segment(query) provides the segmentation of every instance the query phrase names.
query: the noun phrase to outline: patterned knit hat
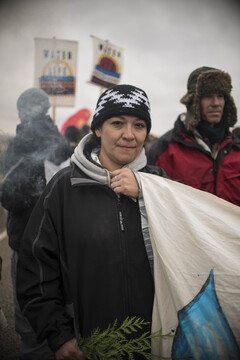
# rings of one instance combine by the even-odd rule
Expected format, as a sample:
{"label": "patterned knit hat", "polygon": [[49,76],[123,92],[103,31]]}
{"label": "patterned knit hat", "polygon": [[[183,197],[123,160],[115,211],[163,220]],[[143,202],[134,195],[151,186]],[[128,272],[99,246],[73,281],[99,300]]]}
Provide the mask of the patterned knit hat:
{"label": "patterned knit hat", "polygon": [[231,91],[232,87],[230,75],[226,72],[214,68],[206,67],[202,67],[195,70],[191,73],[189,77],[187,86],[188,90],[187,94],[183,96],[180,102],[187,106],[187,112],[185,121],[185,125],[188,130],[194,130],[198,125],[201,120],[201,105],[200,105],[202,96],[210,94],[219,93],[223,95],[225,99],[225,101],[223,117],[225,128],[232,127],[237,121],[237,111],[236,106],[233,99],[231,95]]}
{"label": "patterned knit hat", "polygon": [[148,98],[144,91],[134,86],[130,85],[117,85],[104,91],[98,100],[91,125],[92,131],[101,126],[104,121],[112,117],[120,115],[129,115],[136,116],[145,121],[147,126],[147,133],[149,133],[151,126],[150,106]]}

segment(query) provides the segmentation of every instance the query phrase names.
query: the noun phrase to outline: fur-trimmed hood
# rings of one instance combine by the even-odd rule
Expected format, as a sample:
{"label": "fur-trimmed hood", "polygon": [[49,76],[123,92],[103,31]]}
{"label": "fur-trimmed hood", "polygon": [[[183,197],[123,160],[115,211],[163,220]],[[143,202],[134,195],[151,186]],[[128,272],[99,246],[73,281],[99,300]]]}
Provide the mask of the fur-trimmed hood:
{"label": "fur-trimmed hood", "polygon": [[231,91],[232,87],[230,75],[226,72],[216,69],[207,67],[203,67],[197,69],[190,74],[188,81],[188,91],[186,95],[184,95],[180,101],[182,103],[187,106],[187,111],[185,123],[186,128],[191,131],[195,129],[201,120],[201,116],[200,101],[202,96],[207,94],[220,93],[224,95],[225,101],[224,111],[223,115],[225,127],[227,129],[234,126],[237,121],[237,111],[235,103],[233,98],[231,95]]}

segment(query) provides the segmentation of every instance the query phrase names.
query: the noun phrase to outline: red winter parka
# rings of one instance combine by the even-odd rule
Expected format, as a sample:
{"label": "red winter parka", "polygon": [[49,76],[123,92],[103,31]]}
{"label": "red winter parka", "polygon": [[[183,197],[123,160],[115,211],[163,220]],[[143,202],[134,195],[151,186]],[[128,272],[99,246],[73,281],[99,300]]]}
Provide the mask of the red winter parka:
{"label": "red winter parka", "polygon": [[174,128],[165,134],[156,141],[148,152],[148,164],[155,165],[163,168],[169,177],[173,179],[177,179],[181,181],[185,184],[204,191],[211,193],[236,205],[240,206],[240,141],[229,132],[227,134],[220,145],[216,159],[212,157],[211,153],[197,142],[192,132],[187,131],[180,115],[175,123]]}

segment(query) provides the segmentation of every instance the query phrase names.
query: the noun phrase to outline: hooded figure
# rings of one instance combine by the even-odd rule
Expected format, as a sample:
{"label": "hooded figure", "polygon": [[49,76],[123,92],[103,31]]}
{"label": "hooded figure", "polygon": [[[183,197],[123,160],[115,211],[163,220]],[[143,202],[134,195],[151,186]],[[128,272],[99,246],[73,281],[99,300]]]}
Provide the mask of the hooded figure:
{"label": "hooded figure", "polygon": [[187,185],[209,192],[235,204],[240,206],[240,194],[238,190],[240,185],[240,144],[238,139],[232,135],[230,128],[236,124],[237,120],[237,110],[231,93],[232,87],[230,75],[226,72],[210,67],[203,66],[193,71],[188,78],[187,87],[187,93],[181,98],[180,102],[186,106],[186,113],[180,114],[175,123],[174,128],[159,138],[152,146],[147,155],[148,159],[148,164],[156,165],[164,169],[171,178],[178,179]]}
{"label": "hooded figure", "polygon": [[36,120],[41,116],[42,116],[46,115],[50,107],[50,104],[49,99],[47,94],[44,90],[37,88],[30,88],[22,93],[19,97],[17,101],[17,108],[19,116],[21,122],[27,121]]}
{"label": "hooded figure", "polygon": [[58,165],[69,157],[68,146],[65,138],[61,135],[51,119],[47,114],[50,105],[48,96],[42,89],[32,88],[23,92],[19,97],[17,103],[17,108],[21,122],[16,129],[16,136],[11,140],[4,156],[3,171],[4,169],[4,178],[2,182],[1,193],[1,203],[4,208],[8,210],[7,225],[7,230],[9,245],[12,250],[11,262],[12,278],[12,282],[14,293],[15,319],[15,327],[21,338],[20,353],[20,359],[29,360],[42,360],[50,351],[46,343],[37,343],[36,336],[27,320],[21,312],[15,296],[16,280],[16,270],[18,259],[18,254],[20,245],[23,240],[23,233],[35,205],[46,185],[44,166],[44,161],[48,160]]}
{"label": "hooded figure", "polygon": [[[76,339],[80,333],[83,338],[90,336],[94,329],[98,328],[102,331],[117,319],[119,325],[128,317],[141,317],[149,323],[142,331],[150,331],[154,291],[152,271],[153,256],[148,231],[147,218],[143,208],[141,188],[138,183],[138,171],[152,173],[162,176],[166,176],[163,170],[156,167],[148,166],[144,148],[144,142],[151,127],[150,105],[146,93],[133,85],[118,85],[106,90],[99,98],[91,125],[92,132],[84,137],[76,147],[72,156],[72,165],[58,172],[50,181],[35,208],[24,235],[24,241],[21,247],[17,282],[19,303],[38,335],[40,341],[47,339],[49,345],[55,354],[55,359],[85,359],[91,356],[84,355],[85,348],[79,349]],[[144,359],[140,354],[133,354],[134,359]]]}

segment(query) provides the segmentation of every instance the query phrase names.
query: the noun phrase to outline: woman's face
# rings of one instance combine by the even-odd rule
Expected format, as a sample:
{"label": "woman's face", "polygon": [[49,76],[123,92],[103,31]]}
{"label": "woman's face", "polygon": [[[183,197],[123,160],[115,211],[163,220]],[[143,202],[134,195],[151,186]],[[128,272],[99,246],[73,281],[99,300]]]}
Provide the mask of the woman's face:
{"label": "woman's face", "polygon": [[132,162],[137,156],[143,147],[145,139],[147,135],[147,129],[146,122],[134,116],[124,115],[116,116],[104,121],[101,128],[95,130],[96,135],[101,138],[101,145],[99,157],[101,164],[110,171],[113,171],[120,168],[125,165]]}

